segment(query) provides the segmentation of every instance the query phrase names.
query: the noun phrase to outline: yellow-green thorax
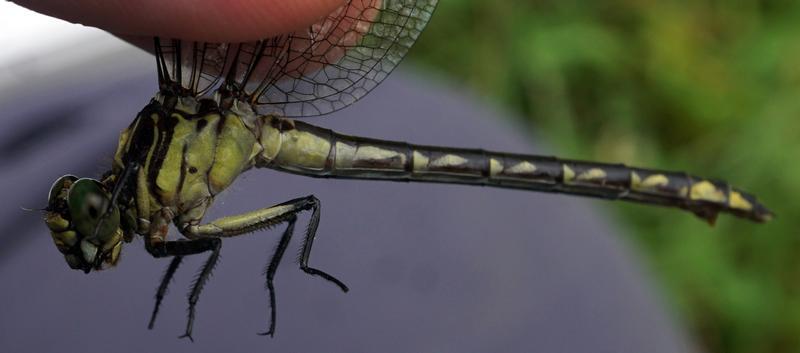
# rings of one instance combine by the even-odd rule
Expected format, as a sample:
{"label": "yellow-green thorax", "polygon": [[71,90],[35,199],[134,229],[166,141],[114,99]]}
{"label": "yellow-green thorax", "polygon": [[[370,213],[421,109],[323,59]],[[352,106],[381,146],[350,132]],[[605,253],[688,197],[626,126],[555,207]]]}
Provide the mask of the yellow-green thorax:
{"label": "yellow-green thorax", "polygon": [[149,221],[154,213],[166,210],[177,217],[173,220],[180,226],[198,223],[216,195],[231,185],[238,175],[253,166],[252,157],[257,144],[256,133],[257,118],[248,107],[240,108],[235,106],[222,113],[213,103],[204,110],[203,105],[190,98],[180,99],[169,109],[161,96],[157,97],[138,115],[136,119],[121,135],[115,156],[113,174],[119,174],[130,159],[137,159],[140,167],[137,173],[134,199],[138,222],[138,233],[143,234],[148,231]]}

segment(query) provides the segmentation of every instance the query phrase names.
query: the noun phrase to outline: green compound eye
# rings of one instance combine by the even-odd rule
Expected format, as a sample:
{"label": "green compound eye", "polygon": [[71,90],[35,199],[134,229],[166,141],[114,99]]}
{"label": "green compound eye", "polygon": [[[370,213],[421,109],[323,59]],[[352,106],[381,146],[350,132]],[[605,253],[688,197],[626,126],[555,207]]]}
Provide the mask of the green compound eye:
{"label": "green compound eye", "polygon": [[[76,181],[73,185],[69,192],[68,199],[68,207],[75,229],[84,239],[91,240],[95,232],[96,226],[109,206],[110,202],[109,194],[105,191],[100,183],[94,180],[84,178]],[[111,213],[102,222],[97,229],[97,240],[96,244],[102,244],[111,237],[119,226],[120,215],[117,207],[114,207]]]}

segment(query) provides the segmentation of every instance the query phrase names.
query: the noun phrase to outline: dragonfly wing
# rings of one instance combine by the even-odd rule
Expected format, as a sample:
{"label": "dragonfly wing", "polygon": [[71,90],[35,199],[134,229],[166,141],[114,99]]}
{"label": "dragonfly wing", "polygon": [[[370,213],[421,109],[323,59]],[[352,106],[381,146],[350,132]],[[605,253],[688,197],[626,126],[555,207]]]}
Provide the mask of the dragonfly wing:
{"label": "dragonfly wing", "polygon": [[177,90],[183,95],[199,97],[205,96],[218,87],[230,62],[229,56],[233,54],[229,43],[217,43],[183,42],[179,40],[167,40],[156,37],[155,44],[155,50],[160,90],[168,89]]}
{"label": "dragonfly wing", "polygon": [[351,0],[324,19],[301,31],[252,42],[237,44],[182,43],[176,40],[156,40],[156,52],[159,63],[159,77],[161,88],[170,87],[198,97],[206,95],[216,87],[231,91],[238,99],[249,101],[260,114],[273,114],[289,117],[303,117],[323,115],[345,107],[364,96],[390,74],[406,54],[428,22],[435,8],[437,0]]}

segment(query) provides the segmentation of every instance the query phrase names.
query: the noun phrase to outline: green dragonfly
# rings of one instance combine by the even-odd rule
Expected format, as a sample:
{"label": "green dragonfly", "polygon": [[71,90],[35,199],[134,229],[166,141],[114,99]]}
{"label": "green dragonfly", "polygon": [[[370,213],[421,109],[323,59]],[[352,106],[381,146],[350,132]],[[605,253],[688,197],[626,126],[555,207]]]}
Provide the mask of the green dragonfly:
{"label": "green dragonfly", "polygon": [[[266,336],[275,333],[276,306],[273,279],[295,229],[298,212],[311,211],[300,255],[300,270],[314,276],[319,276],[347,292],[349,287],[335,277],[308,264],[320,220],[320,200],[310,195],[246,213],[204,222],[203,218],[215,198],[242,173],[253,168],[267,168],[313,177],[469,184],[624,200],[684,209],[712,223],[721,212],[758,222],[766,222],[773,216],[755,197],[725,183],[678,172],[628,167],[624,165],[581,161],[471,149],[428,146],[345,135],[293,119],[321,115],[349,106],[379,84],[405,56],[432,16],[437,0],[352,0],[306,30],[247,43],[204,43],[157,38],[153,39],[160,90],[121,134],[111,169],[98,180],[67,175],[56,180],[50,191],[44,218],[56,245],[70,267],[87,273],[116,266],[123,245],[142,235],[146,249],[154,258],[172,257],[159,287],[148,327],[152,328],[167,287],[185,256],[210,253],[190,291],[188,317],[184,337],[191,338],[197,300],[218,259],[223,239],[287,224],[265,273],[271,313]],[[167,232],[172,222],[186,239],[170,241]]]}

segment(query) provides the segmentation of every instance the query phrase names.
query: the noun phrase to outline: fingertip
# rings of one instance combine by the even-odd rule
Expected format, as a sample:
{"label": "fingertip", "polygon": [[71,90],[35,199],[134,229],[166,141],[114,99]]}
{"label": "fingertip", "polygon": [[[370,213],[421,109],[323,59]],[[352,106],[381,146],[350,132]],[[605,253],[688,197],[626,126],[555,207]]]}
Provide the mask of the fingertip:
{"label": "fingertip", "polygon": [[117,0],[64,0],[58,1],[36,0],[20,0],[18,3],[35,11],[76,23],[97,27],[118,35],[150,37],[154,36],[211,42],[242,42],[267,37],[300,29],[316,22],[343,4],[344,0],[175,0],[168,1],[158,0],[141,0],[137,1]]}

